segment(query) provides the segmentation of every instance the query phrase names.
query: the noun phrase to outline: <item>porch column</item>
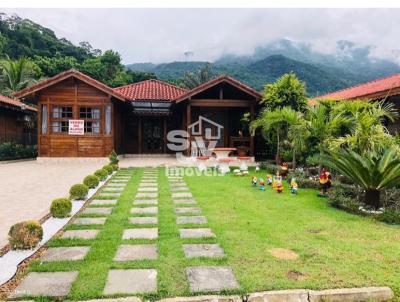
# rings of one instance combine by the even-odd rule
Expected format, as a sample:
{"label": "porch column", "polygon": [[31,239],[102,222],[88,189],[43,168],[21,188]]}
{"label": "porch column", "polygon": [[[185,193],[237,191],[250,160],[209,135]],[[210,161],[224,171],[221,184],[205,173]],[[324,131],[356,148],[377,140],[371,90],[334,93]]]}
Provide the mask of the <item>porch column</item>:
{"label": "porch column", "polygon": [[142,116],[139,116],[138,125],[138,153],[141,154],[142,152],[142,142],[143,144],[142,137]]}
{"label": "porch column", "polygon": [[[254,136],[250,135],[250,156],[254,156]],[[253,122],[254,120],[254,105],[252,104],[250,108],[250,122]]]}
{"label": "porch column", "polygon": [[[188,128],[191,123],[191,105],[189,102],[187,106],[186,119],[186,129],[184,130],[188,131]],[[191,136],[189,132],[189,148],[186,153],[188,155],[190,155],[190,148]],[[189,101],[190,103],[190,100]]]}
{"label": "porch column", "polygon": [[167,116],[165,116],[163,120],[163,151],[165,155],[167,152]]}

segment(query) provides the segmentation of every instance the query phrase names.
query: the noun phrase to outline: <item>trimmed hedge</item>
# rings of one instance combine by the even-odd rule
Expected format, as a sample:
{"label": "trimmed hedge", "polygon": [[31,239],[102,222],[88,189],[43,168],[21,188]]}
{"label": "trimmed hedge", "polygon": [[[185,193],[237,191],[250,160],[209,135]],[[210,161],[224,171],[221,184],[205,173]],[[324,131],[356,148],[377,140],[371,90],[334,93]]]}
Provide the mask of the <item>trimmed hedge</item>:
{"label": "trimmed hedge", "polygon": [[35,145],[30,145],[24,146],[26,145],[19,144],[12,142],[6,142],[1,144],[0,145],[0,161],[3,160],[23,159],[24,158],[35,158],[37,155],[37,146]]}
{"label": "trimmed hedge", "polygon": [[110,164],[108,165],[106,165],[102,168],[107,171],[109,175],[113,173],[114,169]]}
{"label": "trimmed hedge", "polygon": [[64,198],[53,199],[50,209],[50,211],[53,217],[58,218],[63,218],[68,217],[71,212],[72,208],[72,203],[70,199]]}
{"label": "trimmed hedge", "polygon": [[94,188],[98,186],[99,182],[99,178],[97,176],[93,175],[89,175],[84,178],[83,183],[89,188]]}
{"label": "trimmed hedge", "polygon": [[99,169],[95,171],[94,174],[96,176],[102,181],[106,179],[108,175],[108,171],[104,169]]}
{"label": "trimmed hedge", "polygon": [[81,200],[85,199],[88,193],[89,188],[86,185],[82,184],[76,184],[71,187],[69,192],[70,194],[70,198],[73,199]]}
{"label": "trimmed hedge", "polygon": [[118,165],[119,160],[118,157],[117,152],[116,154],[115,150],[113,150],[110,155],[109,158],[111,164],[113,164]]}
{"label": "trimmed hedge", "polygon": [[117,171],[119,169],[118,164],[110,164],[110,166],[114,169],[112,170]]}
{"label": "trimmed hedge", "polygon": [[43,234],[43,229],[38,221],[25,221],[12,225],[8,233],[9,237],[9,242],[12,250],[21,249],[30,249],[36,247],[38,243],[42,240]]}

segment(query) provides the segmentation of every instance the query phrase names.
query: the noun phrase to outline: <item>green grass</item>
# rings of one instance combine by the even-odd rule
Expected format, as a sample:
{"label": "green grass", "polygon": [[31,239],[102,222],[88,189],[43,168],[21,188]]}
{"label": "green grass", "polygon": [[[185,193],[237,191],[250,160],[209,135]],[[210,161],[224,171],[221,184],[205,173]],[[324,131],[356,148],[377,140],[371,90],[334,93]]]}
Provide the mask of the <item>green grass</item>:
{"label": "green grass", "polygon": [[[240,290],[225,293],[245,293],[273,289],[304,288],[317,289],[341,287],[378,286],[390,286],[400,297],[400,229],[369,219],[349,214],[335,209],[326,204],[328,200],[316,197],[316,191],[299,189],[299,194],[295,196],[290,194],[286,182],[284,194],[278,194],[269,187],[263,192],[250,186],[250,177],[237,177],[230,175],[223,177],[212,177],[202,176],[184,177],[186,181],[209,223],[200,227],[210,227],[218,237],[213,239],[179,240],[173,203],[164,169],[158,169],[159,197],[159,237],[157,241],[137,240],[121,240],[124,228],[145,227],[133,225],[127,222],[143,169],[135,169],[132,177],[104,226],[86,226],[68,225],[66,229],[82,229],[93,228],[100,229],[100,235],[94,240],[72,240],[52,239],[48,246],[90,245],[91,249],[84,261],[47,263],[33,262],[30,266],[29,271],[79,271],[78,277],[73,284],[69,299],[74,300],[96,298],[101,297],[109,268],[155,268],[158,272],[158,293],[143,296],[152,299],[165,297],[190,295],[187,281],[184,271],[185,267],[201,265],[224,265],[231,266],[241,286]],[[123,243],[148,243],[157,242],[159,251],[159,260],[115,263],[112,260],[119,245]],[[221,259],[185,259],[181,244],[197,242],[220,243],[228,257]],[[301,256],[295,261],[275,259],[268,251],[272,248],[284,248],[293,250]],[[305,275],[305,279],[296,281],[287,277],[289,271],[300,272]]]}

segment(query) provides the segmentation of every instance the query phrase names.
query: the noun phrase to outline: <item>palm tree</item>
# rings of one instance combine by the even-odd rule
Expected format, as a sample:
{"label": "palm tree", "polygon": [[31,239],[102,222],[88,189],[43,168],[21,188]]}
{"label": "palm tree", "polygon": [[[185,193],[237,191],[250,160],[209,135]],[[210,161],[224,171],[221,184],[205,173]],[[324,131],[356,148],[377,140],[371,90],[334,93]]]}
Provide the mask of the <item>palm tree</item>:
{"label": "palm tree", "polygon": [[2,72],[0,79],[1,85],[4,93],[9,95],[12,93],[27,87],[27,86],[33,82],[33,63],[28,59],[24,57],[16,60],[12,60],[8,58],[0,62],[0,68]]}
{"label": "palm tree", "polygon": [[264,133],[267,134],[271,131],[275,133],[277,142],[276,157],[277,165],[279,162],[279,157],[281,149],[281,143],[285,137],[287,137],[292,140],[291,144],[293,148],[293,164],[296,165],[296,153],[302,149],[306,136],[308,132],[304,121],[304,117],[302,113],[294,110],[289,107],[284,107],[273,110],[264,110],[261,114],[251,125],[253,136],[256,129],[261,128]]}
{"label": "palm tree", "polygon": [[195,73],[191,72],[186,72],[183,77],[181,81],[182,81],[182,86],[188,89],[192,89],[214,78],[214,76],[212,72],[210,64],[206,64],[206,65]]}
{"label": "palm tree", "polygon": [[[329,148],[329,143],[336,137],[340,134],[340,130],[344,127],[349,126],[351,120],[342,113],[344,112],[337,112],[331,108],[333,107],[330,103],[319,102],[318,104],[308,109],[306,116],[309,132],[310,130],[310,137],[315,141],[316,141],[319,152],[320,158],[325,150]],[[319,169],[321,170],[322,164],[320,159]]]}
{"label": "palm tree", "polygon": [[381,208],[380,193],[381,189],[394,186],[400,184],[400,157],[396,148],[389,148],[384,151],[372,151],[362,156],[358,153],[347,149],[340,149],[336,151],[332,151],[328,154],[324,154],[322,157],[323,163],[327,166],[340,173],[350,179],[356,184],[365,189],[364,203],[376,209]]}

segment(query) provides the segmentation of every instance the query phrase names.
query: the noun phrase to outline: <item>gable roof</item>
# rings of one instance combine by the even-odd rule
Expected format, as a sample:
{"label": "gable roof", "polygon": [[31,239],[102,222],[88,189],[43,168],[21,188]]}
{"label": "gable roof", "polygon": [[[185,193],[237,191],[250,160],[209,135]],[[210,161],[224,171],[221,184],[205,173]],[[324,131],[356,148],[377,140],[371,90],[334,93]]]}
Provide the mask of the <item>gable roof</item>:
{"label": "gable roof", "polygon": [[260,98],[262,97],[260,93],[254,89],[231,77],[226,75],[222,75],[218,77],[202,84],[196,87],[184,94],[175,99],[177,103],[178,103],[186,99],[203,91],[220,83],[224,82],[228,83],[237,88],[255,97],[256,98]]}
{"label": "gable roof", "polygon": [[20,101],[19,100],[10,98],[6,96],[0,94],[0,106],[2,105],[11,106],[22,110],[26,110],[34,112],[37,112],[37,109],[31,106],[27,105]]}
{"label": "gable roof", "polygon": [[115,91],[124,96],[127,100],[136,101],[150,100],[163,101],[171,101],[186,93],[187,90],[171,84],[159,80],[153,79],[149,79],[141,82],[130,84],[120,87],[114,88],[114,92]]}
{"label": "gable roof", "polygon": [[330,99],[343,100],[348,100],[360,98],[373,99],[384,97],[387,95],[390,95],[391,91],[395,88],[400,88],[400,74],[394,74],[394,75],[364,83],[351,87],[327,94],[308,100],[310,105],[315,104],[319,100],[326,100]]}
{"label": "gable roof", "polygon": [[125,101],[124,97],[112,88],[104,84],[99,81],[94,79],[87,75],[74,69],[70,69],[70,70],[60,73],[56,75],[31,86],[14,93],[13,95],[18,98],[24,97],[37,91],[41,90],[58,83],[68,78],[73,77],[78,79],[120,100]]}

